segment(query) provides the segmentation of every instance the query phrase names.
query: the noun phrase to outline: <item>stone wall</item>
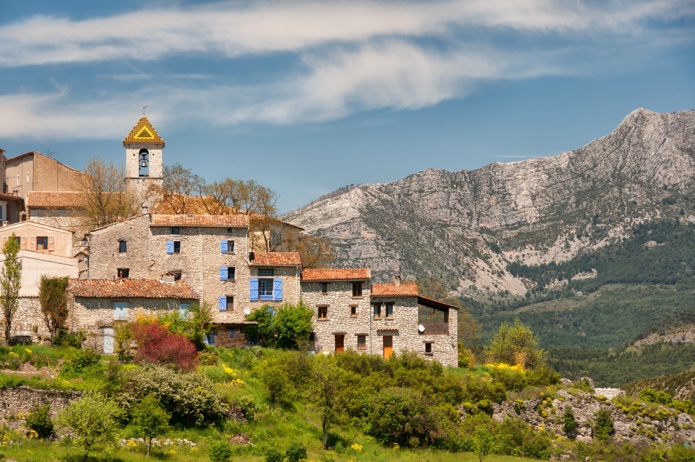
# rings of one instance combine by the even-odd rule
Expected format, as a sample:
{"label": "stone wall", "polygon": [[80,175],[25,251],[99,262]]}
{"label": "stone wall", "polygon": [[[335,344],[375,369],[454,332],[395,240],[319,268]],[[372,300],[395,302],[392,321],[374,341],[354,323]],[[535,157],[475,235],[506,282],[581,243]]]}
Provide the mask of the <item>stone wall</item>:
{"label": "stone wall", "polygon": [[[12,327],[12,336],[30,337],[33,342],[38,342],[50,339],[50,334],[46,326],[41,311],[38,297],[20,297],[18,300],[18,308],[13,318]],[[4,339],[4,316],[0,321],[0,338]]]}
{"label": "stone wall", "polygon": [[78,209],[50,209],[30,208],[28,220],[34,222],[63,229],[75,230],[76,232],[73,237],[73,243],[82,239],[84,226],[83,222],[84,212]]}
{"label": "stone wall", "polygon": [[28,413],[36,406],[50,405],[50,417],[55,418],[57,413],[74,401],[82,398],[82,393],[77,391],[49,390],[34,389],[29,387],[22,386],[16,387],[0,389],[0,417],[6,422],[15,422],[18,416],[24,416]]}

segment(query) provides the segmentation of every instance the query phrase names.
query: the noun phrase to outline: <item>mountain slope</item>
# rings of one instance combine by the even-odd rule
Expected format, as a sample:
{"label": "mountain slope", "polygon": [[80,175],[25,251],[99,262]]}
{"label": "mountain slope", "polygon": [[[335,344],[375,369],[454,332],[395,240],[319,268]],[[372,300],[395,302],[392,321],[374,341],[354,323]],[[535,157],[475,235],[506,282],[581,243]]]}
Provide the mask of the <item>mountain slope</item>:
{"label": "mountain slope", "polygon": [[288,214],[285,219],[305,228],[309,233],[329,237],[334,243],[339,265],[371,267],[376,280],[387,280],[396,274],[441,280],[461,295],[481,296],[492,291],[523,295],[534,285],[532,281],[511,274],[506,268],[511,261],[529,265],[553,261],[566,261],[584,250],[600,247],[624,237],[635,224],[660,218],[694,219],[691,197],[695,192],[695,110],[663,115],[639,108],[627,116],[612,133],[579,149],[556,156],[511,163],[494,163],[477,170],[453,172],[431,169],[388,184],[359,186]]}

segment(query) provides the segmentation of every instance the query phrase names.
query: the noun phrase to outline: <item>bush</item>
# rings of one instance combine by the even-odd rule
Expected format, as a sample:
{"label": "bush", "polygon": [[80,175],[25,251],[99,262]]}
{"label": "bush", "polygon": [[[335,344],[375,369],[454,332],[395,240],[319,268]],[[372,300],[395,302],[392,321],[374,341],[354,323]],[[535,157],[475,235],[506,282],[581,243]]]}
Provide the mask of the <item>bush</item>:
{"label": "bush", "polygon": [[54,426],[52,421],[49,416],[50,414],[50,405],[47,404],[43,406],[34,406],[26,417],[26,425],[29,429],[35,431],[38,437],[43,439],[51,436],[54,431]]}
{"label": "bush", "polygon": [[68,377],[74,377],[78,375],[101,375],[101,367],[99,367],[100,355],[94,348],[86,348],[80,350],[71,358],[64,362],[61,368],[61,375]]}
{"label": "bush", "polygon": [[84,331],[70,332],[66,329],[60,329],[55,340],[55,346],[67,346],[75,348],[81,348],[83,343],[86,339],[86,335]]}
{"label": "bush", "polygon": [[192,424],[198,426],[202,426],[221,421],[227,415],[227,408],[223,402],[221,396],[215,391],[213,383],[203,375],[194,372],[188,373],[178,373],[172,370],[158,366],[146,366],[131,372],[117,399],[126,410],[132,409],[134,405],[148,395],[152,395],[160,402],[164,409],[172,415],[172,420],[186,425]]}
{"label": "bush", "polygon": [[578,425],[571,407],[567,406],[564,411],[563,424],[562,428],[566,435],[570,439],[575,439],[577,435],[577,431]]}
{"label": "bush", "polygon": [[270,448],[265,451],[265,462],[283,462],[284,458],[284,456],[281,452],[274,448]]}
{"label": "bush", "polygon": [[613,420],[611,414],[609,410],[604,408],[596,412],[595,416],[594,437],[600,440],[606,440],[610,439],[614,432],[614,425]]}
{"label": "bush", "polygon": [[291,443],[289,448],[286,451],[285,456],[288,462],[298,462],[307,459],[307,451],[306,447],[302,444],[296,441]]}
{"label": "bush", "polygon": [[170,365],[182,370],[190,371],[196,368],[198,364],[196,347],[192,342],[182,335],[178,334],[173,334],[157,322],[145,324],[136,323],[132,327],[132,331],[138,347],[136,356],[138,360],[152,364],[159,365]]}
{"label": "bush", "polygon": [[297,305],[285,304],[274,312],[268,306],[255,311],[248,316],[247,320],[259,322],[256,326],[249,326],[248,334],[252,336],[259,336],[265,346],[286,349],[298,349],[298,342],[308,340],[312,327],[311,320],[314,312],[308,308],[301,302]]}
{"label": "bush", "polygon": [[151,450],[152,442],[153,438],[165,433],[168,429],[168,423],[171,417],[161,406],[157,399],[153,395],[148,395],[138,404],[133,409],[133,423],[136,427],[138,431],[145,439],[147,446],[147,456],[149,457]]}
{"label": "bush", "polygon": [[223,441],[219,441],[211,445],[209,452],[209,457],[212,462],[226,462],[231,460],[232,454],[232,450],[229,445],[229,444]]}

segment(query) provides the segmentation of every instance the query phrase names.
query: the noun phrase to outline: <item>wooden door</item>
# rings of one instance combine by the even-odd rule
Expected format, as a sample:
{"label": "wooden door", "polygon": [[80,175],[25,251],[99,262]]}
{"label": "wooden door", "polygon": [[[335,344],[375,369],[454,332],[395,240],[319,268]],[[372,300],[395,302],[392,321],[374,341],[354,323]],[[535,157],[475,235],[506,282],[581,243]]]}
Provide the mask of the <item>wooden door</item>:
{"label": "wooden door", "polygon": [[344,352],[344,334],[335,334],[335,353],[339,354],[340,353]]}
{"label": "wooden door", "polygon": [[387,359],[392,356],[393,352],[393,336],[383,336],[383,355],[384,359]]}
{"label": "wooden door", "polygon": [[113,328],[103,328],[103,354],[112,354],[115,352],[114,343],[114,337],[115,333]]}

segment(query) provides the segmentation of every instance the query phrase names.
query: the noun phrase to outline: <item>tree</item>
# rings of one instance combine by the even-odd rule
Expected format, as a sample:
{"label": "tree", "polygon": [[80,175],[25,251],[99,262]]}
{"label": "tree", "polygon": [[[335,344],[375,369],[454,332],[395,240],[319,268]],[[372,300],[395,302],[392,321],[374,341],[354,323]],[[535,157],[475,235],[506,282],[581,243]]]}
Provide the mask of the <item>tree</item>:
{"label": "tree", "polygon": [[601,408],[595,413],[594,437],[600,440],[607,440],[611,438],[615,431],[613,419],[610,411],[606,408]]}
{"label": "tree", "polygon": [[328,449],[328,430],[335,420],[339,411],[339,406],[338,393],[343,376],[342,369],[335,364],[335,360],[333,356],[325,357],[315,357],[312,370],[312,381],[316,392],[314,401],[318,408],[321,419],[321,423],[324,449]]}
{"label": "tree", "polygon": [[81,399],[72,403],[58,414],[56,419],[59,429],[68,434],[67,439],[75,446],[84,451],[84,461],[88,460],[90,452],[97,448],[102,448],[106,451],[113,449],[117,442],[117,419],[120,415],[120,410],[114,402],[92,391]]}
{"label": "tree", "polygon": [[139,404],[134,407],[132,413],[133,423],[146,440],[147,448],[147,457],[149,457],[151,451],[152,441],[154,437],[164,434],[169,428],[168,424],[171,417],[161,406],[157,398],[152,395],[147,395]]}
{"label": "tree", "polygon": [[18,302],[19,292],[21,285],[22,263],[18,256],[20,248],[19,238],[13,233],[3,247],[4,263],[0,275],[0,302],[2,306],[5,324],[4,332],[6,345],[9,345],[11,341],[11,331],[13,319],[18,307]]}
{"label": "tree", "polygon": [[205,336],[210,330],[212,326],[212,309],[209,303],[204,302],[201,304],[195,303],[191,306],[190,311],[186,316],[182,316],[179,310],[174,310],[160,317],[160,323],[167,325],[167,329],[174,334],[179,334],[184,336],[193,343],[198,351],[203,351],[205,348]]}
{"label": "tree", "polygon": [[479,462],[482,462],[485,457],[496,449],[497,445],[494,435],[489,432],[486,428],[480,427],[475,430],[473,441],[474,450],[478,457]]}
{"label": "tree", "polygon": [[157,322],[149,323],[134,323],[131,328],[137,347],[137,358],[141,361],[157,365],[169,365],[181,370],[190,371],[198,366],[197,352],[194,344],[183,335],[171,333],[162,325]]}
{"label": "tree", "polygon": [[577,435],[578,424],[575,417],[571,406],[567,405],[565,408],[563,419],[563,424],[562,428],[566,435],[570,439],[575,439]]}
{"label": "tree", "polygon": [[66,291],[68,284],[68,278],[50,277],[46,275],[42,275],[40,280],[39,293],[39,300],[43,316],[51,337],[51,345],[54,345],[57,332],[63,327],[68,315]]}
{"label": "tree", "polygon": [[140,201],[133,191],[127,188],[123,166],[117,166],[110,160],[108,164],[97,158],[93,158],[87,165],[81,178],[82,187],[84,192],[84,206],[85,214],[83,218],[83,225],[88,229],[100,227],[138,214],[140,210]]}
{"label": "tree", "polygon": [[171,212],[175,214],[198,213],[199,211],[195,207],[196,196],[200,195],[204,188],[204,183],[201,177],[193,173],[191,169],[184,168],[179,162],[171,166],[163,166],[163,181],[159,192],[161,198],[166,204]]}
{"label": "tree", "polygon": [[249,327],[247,333],[251,335],[258,335],[264,344],[270,347],[288,349],[298,349],[298,343],[309,338],[312,326],[311,320],[314,313],[301,302],[297,305],[286,304],[276,309],[267,306],[255,311],[248,316],[248,321],[255,321],[259,324]]}
{"label": "tree", "polygon": [[511,326],[507,323],[502,323],[488,350],[489,356],[493,362],[498,362],[512,365],[517,364],[525,368],[533,369],[544,364],[544,351],[537,348],[538,342],[532,331],[521,323],[518,317]]}

